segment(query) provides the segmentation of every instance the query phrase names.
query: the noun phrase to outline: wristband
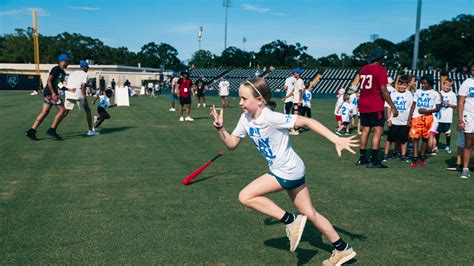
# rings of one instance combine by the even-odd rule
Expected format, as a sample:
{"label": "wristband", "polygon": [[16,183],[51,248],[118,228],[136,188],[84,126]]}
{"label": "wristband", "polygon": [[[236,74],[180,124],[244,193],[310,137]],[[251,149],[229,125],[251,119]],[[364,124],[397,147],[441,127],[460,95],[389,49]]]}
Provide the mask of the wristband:
{"label": "wristband", "polygon": [[218,130],[223,128],[225,126],[223,125],[219,126],[215,124],[217,123],[214,122],[213,124],[216,129],[218,129]]}

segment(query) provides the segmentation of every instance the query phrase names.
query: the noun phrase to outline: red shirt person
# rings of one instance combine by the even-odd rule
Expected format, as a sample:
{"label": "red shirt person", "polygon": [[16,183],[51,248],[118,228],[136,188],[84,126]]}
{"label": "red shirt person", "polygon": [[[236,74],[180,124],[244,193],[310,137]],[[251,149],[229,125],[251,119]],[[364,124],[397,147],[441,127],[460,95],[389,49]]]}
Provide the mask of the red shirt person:
{"label": "red shirt person", "polygon": [[[362,68],[359,74],[360,97],[358,104],[360,115],[360,120],[362,128],[362,133],[360,141],[360,157],[356,164],[361,165],[367,164],[367,168],[386,168],[386,166],[381,164],[378,158],[378,151],[385,121],[384,116],[384,101],[388,103],[395,117],[399,114],[391,99],[387,87],[388,79],[386,70],[382,65],[385,58],[385,52],[377,47],[372,53],[369,59],[369,63]],[[368,138],[373,127],[374,131],[372,139],[371,162],[368,161],[366,155],[366,149]]]}
{"label": "red shirt person", "polygon": [[[186,72],[182,72],[182,78],[179,79],[176,86],[178,86],[179,90],[180,102],[180,114],[179,112],[180,117],[179,121],[195,121],[189,115],[190,111],[191,101],[191,93],[195,94],[194,93],[192,85],[192,81],[189,78],[189,72],[185,71]],[[183,111],[185,105],[186,107],[186,117],[183,117]]]}

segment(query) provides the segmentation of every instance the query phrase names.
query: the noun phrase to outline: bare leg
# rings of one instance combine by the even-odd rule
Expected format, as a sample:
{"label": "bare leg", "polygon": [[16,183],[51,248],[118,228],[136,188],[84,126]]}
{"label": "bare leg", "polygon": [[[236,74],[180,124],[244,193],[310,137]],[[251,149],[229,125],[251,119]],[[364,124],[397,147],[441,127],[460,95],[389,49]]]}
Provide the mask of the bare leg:
{"label": "bare leg", "polygon": [[239,196],[239,201],[244,205],[248,207],[252,208],[261,213],[269,216],[275,219],[280,220],[285,213],[285,211],[264,195],[280,191],[283,189],[276,179],[276,178],[268,174],[264,174],[253,181],[240,191]]}
{"label": "bare leg", "polygon": [[383,127],[379,126],[375,127],[374,128],[374,133],[372,139],[372,146],[371,148],[375,150],[378,150],[380,145],[381,137],[383,133]]}
{"label": "bare leg", "polygon": [[36,130],[42,122],[47,116],[48,115],[51,108],[51,105],[45,104],[43,104],[42,109],[40,113],[35,120],[35,121],[32,126],[32,128]]}
{"label": "bare leg", "polygon": [[189,117],[190,111],[190,105],[188,105],[190,104],[186,105],[186,117]]}
{"label": "bare leg", "polygon": [[287,191],[295,206],[301,214],[306,215],[309,219],[319,231],[325,235],[332,244],[341,238],[339,236],[332,225],[329,220],[322,215],[318,213],[315,209],[312,204],[310,195],[308,189],[306,185],[303,185],[295,189]]}
{"label": "bare leg", "polygon": [[56,105],[58,112],[54,118],[52,125],[51,123],[51,128],[56,129],[60,122],[62,121],[65,110],[64,106],[62,105]]}
{"label": "bare leg", "polygon": [[464,133],[465,137],[464,158],[463,156],[463,167],[468,169],[470,160],[471,157],[472,147],[474,143],[474,133]]}

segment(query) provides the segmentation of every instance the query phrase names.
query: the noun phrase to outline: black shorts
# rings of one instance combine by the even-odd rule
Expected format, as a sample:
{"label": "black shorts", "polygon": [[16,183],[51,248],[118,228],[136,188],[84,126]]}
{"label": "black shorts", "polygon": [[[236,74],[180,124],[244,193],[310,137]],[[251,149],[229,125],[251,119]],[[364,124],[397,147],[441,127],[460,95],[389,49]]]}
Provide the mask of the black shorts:
{"label": "black shorts", "polygon": [[302,106],[304,107],[302,107],[301,116],[305,116],[309,118],[311,118],[311,108],[309,107]]}
{"label": "black shorts", "polygon": [[97,111],[100,117],[105,117],[103,118],[109,119],[110,117],[109,113],[104,108],[99,106],[97,109]]}
{"label": "black shorts", "polygon": [[293,102],[286,102],[285,105],[285,114],[291,114],[292,108],[293,106]]}
{"label": "black shorts", "polygon": [[196,94],[198,98],[199,97],[200,98],[204,96],[204,90],[202,90],[198,89]]}
{"label": "black shorts", "polygon": [[180,104],[183,105],[190,105],[191,103],[191,96],[185,97],[181,96],[179,97],[180,101]]}
{"label": "black shorts", "polygon": [[391,142],[395,142],[399,141],[404,144],[405,143],[408,141],[409,131],[409,127],[404,125],[391,125],[393,126],[389,127],[387,138],[387,140]]}
{"label": "black shorts", "polygon": [[437,131],[441,134],[442,133],[451,133],[450,130],[451,123],[441,123],[441,121],[438,125]]}
{"label": "black shorts", "polygon": [[364,113],[360,113],[360,117],[361,125],[364,127],[374,127],[379,126],[383,127],[384,125],[385,120],[384,117],[384,111],[380,111],[378,112]]}

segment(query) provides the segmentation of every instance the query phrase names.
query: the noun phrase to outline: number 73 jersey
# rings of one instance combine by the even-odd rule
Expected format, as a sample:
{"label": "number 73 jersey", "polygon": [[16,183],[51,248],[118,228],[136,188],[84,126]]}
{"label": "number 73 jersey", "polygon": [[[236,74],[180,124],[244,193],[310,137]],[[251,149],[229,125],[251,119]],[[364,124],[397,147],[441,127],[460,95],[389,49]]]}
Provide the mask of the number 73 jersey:
{"label": "number 73 jersey", "polygon": [[386,68],[377,63],[373,63],[364,66],[361,70],[359,74],[359,85],[360,89],[359,108],[359,113],[366,113],[379,112],[384,110],[384,101],[382,97],[381,91],[381,87],[386,86],[388,81]]}

